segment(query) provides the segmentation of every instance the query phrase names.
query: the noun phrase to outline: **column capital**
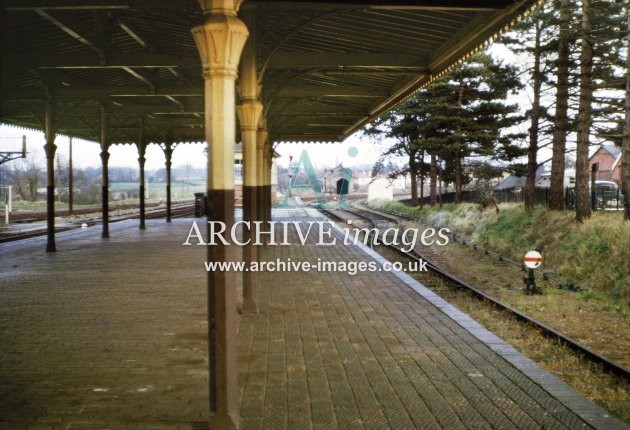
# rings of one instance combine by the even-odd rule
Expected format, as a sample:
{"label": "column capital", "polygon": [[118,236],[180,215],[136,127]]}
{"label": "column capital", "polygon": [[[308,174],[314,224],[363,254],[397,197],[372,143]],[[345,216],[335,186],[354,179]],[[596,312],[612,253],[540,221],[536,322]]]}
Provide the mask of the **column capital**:
{"label": "column capital", "polygon": [[138,156],[139,156],[143,158],[147,152],[147,142],[143,139],[145,138],[140,138],[136,143],[136,148],[138,148]]}
{"label": "column capital", "polygon": [[54,158],[57,147],[53,142],[49,141],[47,141],[43,147],[44,147],[45,153],[47,158]]}
{"label": "column capital", "polygon": [[240,125],[243,130],[252,131],[256,131],[260,117],[262,113],[263,108],[262,103],[256,100],[244,100],[236,109]]}
{"label": "column capital", "polygon": [[175,148],[175,144],[169,139],[167,141],[159,145],[163,151],[165,156],[166,161],[170,162],[172,158],[173,152]]}
{"label": "column capital", "polygon": [[107,150],[108,149],[104,149],[100,154],[100,156],[102,160],[103,164],[107,164],[108,160],[109,160],[110,154]]}
{"label": "column capital", "polygon": [[207,16],[204,24],[194,27],[191,31],[201,58],[204,77],[229,77],[235,79],[238,73],[238,67],[242,50],[249,34],[246,26],[236,15],[212,14]]}
{"label": "column capital", "polygon": [[258,129],[257,134],[257,147],[258,149],[263,150],[268,138],[268,132],[264,129]]}
{"label": "column capital", "polygon": [[144,158],[146,153],[147,146],[146,142],[144,142],[138,141],[140,142],[136,142],[137,150],[138,148],[138,153],[141,158]]}
{"label": "column capital", "polygon": [[198,0],[201,8],[204,14],[212,14],[233,15],[235,16],[244,0]]}

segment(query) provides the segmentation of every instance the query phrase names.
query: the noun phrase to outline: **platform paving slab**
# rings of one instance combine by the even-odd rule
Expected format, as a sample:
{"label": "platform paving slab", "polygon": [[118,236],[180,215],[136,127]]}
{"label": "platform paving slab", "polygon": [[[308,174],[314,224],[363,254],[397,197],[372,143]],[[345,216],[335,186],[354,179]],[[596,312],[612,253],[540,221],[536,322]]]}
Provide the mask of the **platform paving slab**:
{"label": "platform paving slab", "polygon": [[[145,231],[137,230],[137,220],[110,224],[110,239],[100,239],[100,226],[58,234],[56,253],[45,253],[45,237],[0,245],[0,429],[42,428],[79,429],[190,429],[207,427],[208,415],[207,325],[206,312],[205,273],[198,269],[200,262],[181,252],[182,232],[191,221],[166,224],[162,221],[149,221]],[[204,259],[200,251],[197,260]]]}
{"label": "platform paving slab", "polygon": [[[259,273],[258,314],[242,314],[239,327],[238,360],[242,429],[356,429],[625,428],[510,347],[411,279],[387,272],[350,274],[312,271],[308,272],[263,272]],[[193,220],[147,220],[147,231],[137,230],[137,220],[110,224],[110,239],[101,239],[99,226],[57,235],[58,253],[45,253],[45,239],[32,239],[0,246],[0,429],[43,428],[84,429],[207,429],[208,385],[205,247],[183,247]],[[292,232],[293,246],[267,246],[263,259],[358,261],[379,257],[355,246],[319,246],[311,241],[302,246]],[[276,220],[313,220],[320,216],[310,210],[274,210]]]}

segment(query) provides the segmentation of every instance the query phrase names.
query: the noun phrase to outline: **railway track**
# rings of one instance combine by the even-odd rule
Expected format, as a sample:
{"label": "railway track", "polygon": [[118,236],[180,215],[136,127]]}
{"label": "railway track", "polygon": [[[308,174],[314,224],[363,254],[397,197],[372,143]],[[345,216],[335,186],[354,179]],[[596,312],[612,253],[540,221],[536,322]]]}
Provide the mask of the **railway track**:
{"label": "railway track", "polygon": [[[438,284],[441,288],[447,287],[468,294],[477,299],[484,302],[519,321],[536,329],[544,336],[567,347],[586,360],[598,365],[605,371],[625,381],[630,383],[630,371],[551,327],[496,299],[487,293],[471,285],[440,267],[439,259],[444,258],[429,247],[424,247],[422,253],[416,249],[406,252],[394,245],[377,245],[383,246],[405,259],[426,262],[427,272],[413,274],[424,284],[431,289],[435,290]],[[362,218],[364,224],[358,228],[364,227],[380,229],[385,224],[391,226],[399,221],[391,214],[383,214],[373,210],[352,209],[344,210],[320,210],[327,216],[341,222],[346,222],[350,219]]]}
{"label": "railway track", "polygon": [[[3,243],[47,235],[47,230],[45,226],[39,228],[11,234],[6,234],[0,235],[0,243]],[[56,233],[77,229],[81,228],[83,224],[90,226],[102,224],[102,216],[81,219],[73,222],[68,225],[59,226],[54,229]],[[190,217],[194,216],[194,203],[189,202],[172,206],[171,211],[171,217],[175,218]],[[146,211],[145,215],[145,219],[156,219],[166,217],[166,208],[157,208]],[[139,212],[135,213],[109,216],[109,223],[133,219],[139,219]],[[114,210],[119,210],[119,207]],[[56,213],[57,217],[60,214]]]}
{"label": "railway track", "polygon": [[[24,212],[15,212],[11,213],[11,223],[21,223],[19,224],[41,221],[45,221],[47,217],[47,213],[44,211],[26,211]],[[89,208],[74,209],[71,213],[69,210],[55,210],[55,217],[67,217],[81,215],[87,215],[101,212],[101,207],[93,207]],[[109,206],[110,213],[116,211],[138,209],[138,204],[124,204],[122,205]],[[159,203],[146,203],[146,209],[149,210],[159,207]]]}

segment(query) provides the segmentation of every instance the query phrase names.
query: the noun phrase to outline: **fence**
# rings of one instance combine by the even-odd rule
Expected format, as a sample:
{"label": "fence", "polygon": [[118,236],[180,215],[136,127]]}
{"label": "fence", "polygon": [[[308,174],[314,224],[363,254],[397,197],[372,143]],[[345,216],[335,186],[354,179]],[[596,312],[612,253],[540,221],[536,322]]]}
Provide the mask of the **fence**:
{"label": "fence", "polygon": [[[612,190],[596,187],[591,193],[591,206],[593,210],[623,210],[624,198],[619,189]],[[524,202],[525,193],[523,189],[513,189],[509,190],[494,190],[493,197],[500,202]],[[535,188],[535,204],[549,206],[550,198],[550,188]],[[576,191],[575,187],[565,188],[564,197],[565,195],[565,207],[572,210],[576,205]]]}
{"label": "fence", "polygon": [[[593,210],[623,210],[624,200],[623,194],[618,190],[612,190],[596,187],[594,192],[592,192],[591,201]],[[505,190],[494,190],[490,196],[500,203],[524,203],[525,193],[522,188]],[[534,195],[534,201],[536,205],[550,206],[550,188],[536,187]],[[466,190],[462,192],[462,201],[476,203],[480,203],[488,200],[489,195],[475,191]],[[576,201],[576,189],[573,187],[567,187],[564,192],[565,200],[565,208],[574,210]],[[437,196],[437,200],[438,204],[455,202],[455,192],[448,192]],[[430,197],[423,197],[423,203],[427,206],[430,202]],[[410,199],[405,199],[400,201],[410,206]]]}

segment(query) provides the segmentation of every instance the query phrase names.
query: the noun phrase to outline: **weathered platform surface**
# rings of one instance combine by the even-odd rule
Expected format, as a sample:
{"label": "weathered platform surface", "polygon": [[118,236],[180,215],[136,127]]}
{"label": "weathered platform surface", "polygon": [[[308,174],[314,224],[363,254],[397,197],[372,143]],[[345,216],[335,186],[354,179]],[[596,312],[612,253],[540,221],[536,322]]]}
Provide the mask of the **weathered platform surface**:
{"label": "weathered platform surface", "polygon": [[[238,355],[242,429],[318,429],[547,428],[620,428],[617,422],[475,323],[407,277],[387,272],[260,272],[257,314],[240,317]],[[205,246],[183,246],[193,219],[176,219],[170,225],[160,220],[147,221],[147,230],[139,231],[134,220],[110,225],[110,239],[101,239],[99,226],[57,235],[58,253],[45,254],[44,238],[0,245],[0,428],[67,429],[207,429],[207,343]],[[292,232],[292,246],[267,246],[263,260],[321,261],[369,261],[373,257],[357,246],[317,246],[311,240],[303,246]],[[276,210],[275,219],[305,220],[317,217],[310,210]]]}

